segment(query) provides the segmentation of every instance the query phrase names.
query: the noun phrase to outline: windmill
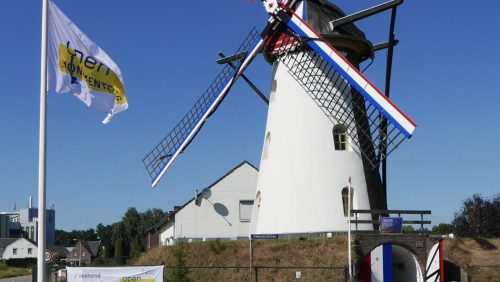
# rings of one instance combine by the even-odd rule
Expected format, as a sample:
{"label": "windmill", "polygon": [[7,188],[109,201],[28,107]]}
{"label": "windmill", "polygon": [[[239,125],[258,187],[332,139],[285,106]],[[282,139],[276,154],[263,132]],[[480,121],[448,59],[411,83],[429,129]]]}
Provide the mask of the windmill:
{"label": "windmill", "polygon": [[[287,0],[281,3],[274,0],[266,0],[262,3],[271,16],[262,33],[252,30],[235,53],[225,59],[226,65],[190,111],[174,128],[143,160],[154,187],[179,155],[183,152],[199,131],[209,116],[213,114],[233,85],[256,56],[262,52],[267,60],[273,64],[273,76],[264,144],[251,224],[251,233],[296,233],[346,230],[346,184],[349,177],[353,179],[353,209],[386,208],[385,194],[378,166],[398,145],[413,134],[416,124],[367,79],[358,69],[360,63],[373,56],[374,47],[350,21],[336,23],[335,31],[331,32],[330,21],[347,19],[342,11],[328,2],[317,0]],[[403,1],[392,1],[352,16],[359,19],[400,4]]]}

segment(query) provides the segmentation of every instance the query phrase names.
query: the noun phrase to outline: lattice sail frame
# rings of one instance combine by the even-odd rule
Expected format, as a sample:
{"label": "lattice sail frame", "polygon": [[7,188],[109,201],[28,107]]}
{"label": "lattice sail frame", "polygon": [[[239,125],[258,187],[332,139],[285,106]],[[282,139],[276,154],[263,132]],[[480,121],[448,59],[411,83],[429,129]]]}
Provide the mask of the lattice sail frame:
{"label": "lattice sail frame", "polygon": [[[322,110],[334,125],[342,125],[346,127],[349,138],[349,146],[359,155],[368,162],[373,169],[407,138],[392,123],[388,123],[379,110],[361,95],[334,69],[318,54],[306,47],[299,52],[290,53],[280,56],[278,60],[287,68],[289,73]],[[387,127],[387,137],[382,127],[384,123]],[[383,151],[388,153],[383,155]]]}
{"label": "lattice sail frame", "polygon": [[341,124],[347,127],[352,149],[361,156],[364,161],[374,169],[378,168],[378,164],[383,160],[406,139],[411,137],[416,125],[412,120],[408,117],[365,77],[338,51],[332,46],[315,30],[283,3],[270,10],[270,14],[289,29],[279,36],[277,42],[268,42],[268,46],[277,57],[281,63],[286,66],[292,76],[313,99],[334,124]]}
{"label": "lattice sail frame", "polygon": [[[202,126],[204,122],[218,107],[224,98],[228,91],[223,91],[235,76],[242,65],[243,60],[233,62],[231,67],[228,63],[222,70],[191,109],[173,129],[170,133],[169,133],[146,155],[142,161],[145,166],[148,173],[153,180],[153,187],[156,184],[165,168],[177,154],[182,153],[182,151],[178,152],[181,146],[185,149],[193,139]],[[245,52],[252,49],[260,35],[256,28],[253,28],[235,53],[235,54]]]}

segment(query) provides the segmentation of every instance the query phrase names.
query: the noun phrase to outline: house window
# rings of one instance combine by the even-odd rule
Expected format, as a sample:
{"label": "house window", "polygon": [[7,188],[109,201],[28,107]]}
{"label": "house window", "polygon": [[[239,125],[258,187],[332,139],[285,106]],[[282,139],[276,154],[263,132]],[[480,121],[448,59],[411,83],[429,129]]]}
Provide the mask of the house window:
{"label": "house window", "polygon": [[333,134],[335,150],[342,151],[344,151],[348,149],[348,134],[347,129],[344,125],[340,124],[333,127]]}
{"label": "house window", "polygon": [[30,255],[32,254],[32,248],[28,248],[28,252],[27,250],[29,256]]}
{"label": "house window", "polygon": [[31,226],[31,232],[30,239],[33,240],[35,239],[34,230],[34,226]]}
{"label": "house window", "polygon": [[73,252],[73,256],[76,257],[77,256],[77,252]]}
{"label": "house window", "polygon": [[86,253],[85,255],[85,251],[82,251],[82,257],[85,257]]}
{"label": "house window", "polygon": [[240,222],[249,222],[251,218],[252,206],[253,208],[254,201],[252,200],[240,200],[239,208],[240,216]]}
{"label": "house window", "polygon": [[[344,216],[347,217],[348,215],[348,208],[349,210],[348,203],[348,197],[349,199],[348,191],[348,187],[344,187],[342,190],[342,200]],[[351,210],[353,209],[353,204],[354,190],[355,189],[351,188],[350,203]],[[352,216],[352,212],[351,211],[351,216]]]}
{"label": "house window", "polygon": [[13,248],[13,255],[17,255],[17,248]]}

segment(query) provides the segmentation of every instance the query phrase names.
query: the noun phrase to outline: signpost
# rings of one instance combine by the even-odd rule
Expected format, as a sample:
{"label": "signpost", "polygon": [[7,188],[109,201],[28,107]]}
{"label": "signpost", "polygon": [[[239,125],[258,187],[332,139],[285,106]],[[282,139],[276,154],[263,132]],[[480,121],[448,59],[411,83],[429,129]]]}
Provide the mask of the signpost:
{"label": "signpost", "polygon": [[251,239],[278,239],[278,234],[251,234]]}

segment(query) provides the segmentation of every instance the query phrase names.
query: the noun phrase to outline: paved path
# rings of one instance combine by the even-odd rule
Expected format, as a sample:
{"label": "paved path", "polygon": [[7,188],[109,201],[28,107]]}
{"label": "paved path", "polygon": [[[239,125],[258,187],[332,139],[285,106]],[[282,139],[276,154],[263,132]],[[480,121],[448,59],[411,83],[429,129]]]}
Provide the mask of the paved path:
{"label": "paved path", "polygon": [[32,280],[32,276],[30,275],[26,276],[14,277],[10,278],[0,279],[0,282],[31,282]]}

